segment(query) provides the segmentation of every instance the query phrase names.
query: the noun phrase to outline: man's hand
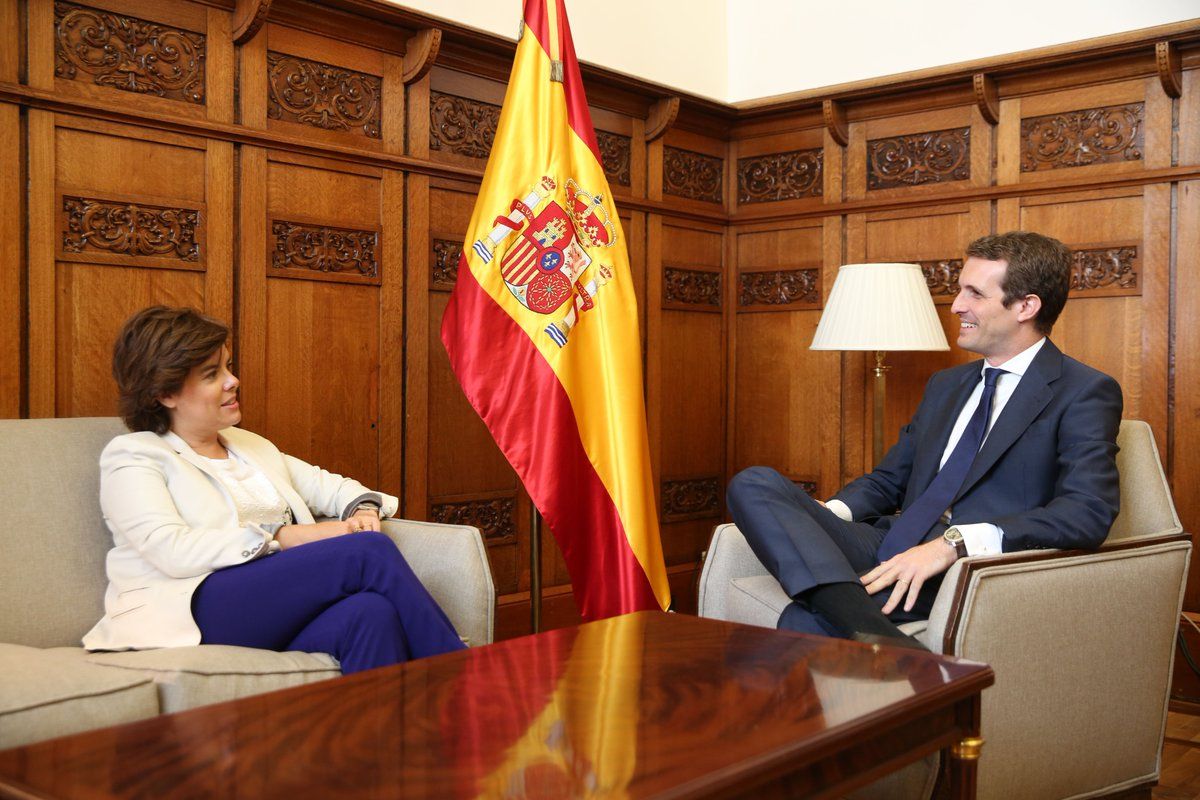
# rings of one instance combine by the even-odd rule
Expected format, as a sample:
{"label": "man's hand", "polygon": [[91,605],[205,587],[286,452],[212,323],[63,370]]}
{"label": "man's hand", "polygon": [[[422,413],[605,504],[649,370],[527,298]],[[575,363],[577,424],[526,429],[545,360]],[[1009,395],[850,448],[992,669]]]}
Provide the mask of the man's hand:
{"label": "man's hand", "polygon": [[940,537],[907,550],[880,564],[861,578],[867,592],[872,595],[890,586],[894,586],[891,596],[882,609],[884,614],[891,613],[905,596],[904,611],[912,611],[923,583],[930,578],[947,570],[958,557],[954,548]]}

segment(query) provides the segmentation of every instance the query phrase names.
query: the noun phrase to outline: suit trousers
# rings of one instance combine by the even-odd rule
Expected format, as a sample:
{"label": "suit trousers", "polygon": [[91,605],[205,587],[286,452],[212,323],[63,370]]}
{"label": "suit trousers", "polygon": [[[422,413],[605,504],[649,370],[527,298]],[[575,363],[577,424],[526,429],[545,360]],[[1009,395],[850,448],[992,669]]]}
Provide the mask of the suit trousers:
{"label": "suit trousers", "polygon": [[[777,471],[767,467],[751,467],[735,475],[727,490],[727,504],[734,521],[757,557],[792,599],[815,587],[835,583],[858,583],[860,576],[878,565],[877,550],[887,531],[865,522],[847,522],[826,508]],[[793,602],[784,611],[779,620],[779,628],[823,635],[842,636],[841,632],[802,602]],[[896,623],[927,619],[941,579],[933,578],[923,586],[913,610],[907,613],[901,605],[887,616]],[[891,591],[890,587],[870,597],[881,607],[890,599]]]}
{"label": "suit trousers", "polygon": [[448,618],[414,574],[393,542],[381,532],[361,532],[313,542],[208,575],[192,596],[192,613],[201,631],[203,644],[225,644],[281,651],[325,652],[338,659],[344,674],[464,648]]}

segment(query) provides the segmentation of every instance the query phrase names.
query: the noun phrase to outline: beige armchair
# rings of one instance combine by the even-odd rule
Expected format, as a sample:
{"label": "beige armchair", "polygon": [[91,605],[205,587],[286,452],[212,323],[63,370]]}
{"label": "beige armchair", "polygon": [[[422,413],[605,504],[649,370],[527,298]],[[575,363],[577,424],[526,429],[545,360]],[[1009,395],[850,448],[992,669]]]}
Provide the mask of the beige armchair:
{"label": "beige armchair", "polygon": [[[0,749],[75,732],[339,676],[338,664],[326,654],[272,652],[248,648],[205,645],[130,652],[88,653],[80,647],[81,636],[101,617],[106,584],[104,559],[113,541],[102,520],[99,504],[99,453],[114,435],[126,432],[119,420],[110,418],[0,420],[0,504],[6,521],[0,532],[0,701]],[[493,634],[495,593],[484,544],[477,528],[388,519],[383,527],[469,645],[490,644]]]}
{"label": "beige armchair", "polygon": [[[1029,551],[960,560],[947,572],[928,622],[903,626],[934,651],[991,664],[997,681],[982,697],[983,754],[979,764],[979,797],[1005,800],[1096,796],[1148,786],[1158,781],[1176,634],[1192,545],[1177,516],[1148,424],[1130,420],[1120,424],[1118,466],[1121,478],[1121,511],[1105,544],[1097,551]],[[789,598],[758,561],[734,524],[716,528],[699,582],[699,615],[773,627]],[[882,797],[928,797],[933,776],[908,773],[907,778],[874,795]]]}

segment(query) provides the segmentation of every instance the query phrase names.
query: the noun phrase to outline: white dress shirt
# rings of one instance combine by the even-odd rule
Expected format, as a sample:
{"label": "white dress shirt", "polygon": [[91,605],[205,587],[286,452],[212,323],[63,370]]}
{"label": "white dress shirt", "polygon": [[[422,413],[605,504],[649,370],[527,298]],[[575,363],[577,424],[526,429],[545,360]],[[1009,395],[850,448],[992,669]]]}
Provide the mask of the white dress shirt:
{"label": "white dress shirt", "polygon": [[[988,432],[996,421],[1022,378],[1046,340],[1043,336],[1036,343],[1007,361],[994,367],[1005,371],[998,378],[987,428]],[[969,556],[998,554],[1002,552],[1003,531],[995,525],[988,523],[976,523],[957,526],[963,537]],[[983,390],[983,369],[994,368],[985,361],[980,372],[980,379],[956,420],[939,464],[940,470],[953,451],[978,406]],[[827,503],[828,508],[845,521],[853,521],[850,509],[841,501],[834,499]]]}

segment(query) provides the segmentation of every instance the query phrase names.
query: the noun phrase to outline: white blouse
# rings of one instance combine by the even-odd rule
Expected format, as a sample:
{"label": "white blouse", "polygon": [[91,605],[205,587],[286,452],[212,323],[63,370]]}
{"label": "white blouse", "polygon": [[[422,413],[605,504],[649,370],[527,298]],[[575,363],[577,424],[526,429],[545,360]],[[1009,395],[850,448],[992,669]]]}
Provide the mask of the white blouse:
{"label": "white blouse", "polygon": [[215,459],[201,456],[212,468],[231,497],[235,505],[240,525],[267,525],[275,523],[291,523],[291,512],[289,506],[262,471],[240,457],[231,448],[226,459]]}

